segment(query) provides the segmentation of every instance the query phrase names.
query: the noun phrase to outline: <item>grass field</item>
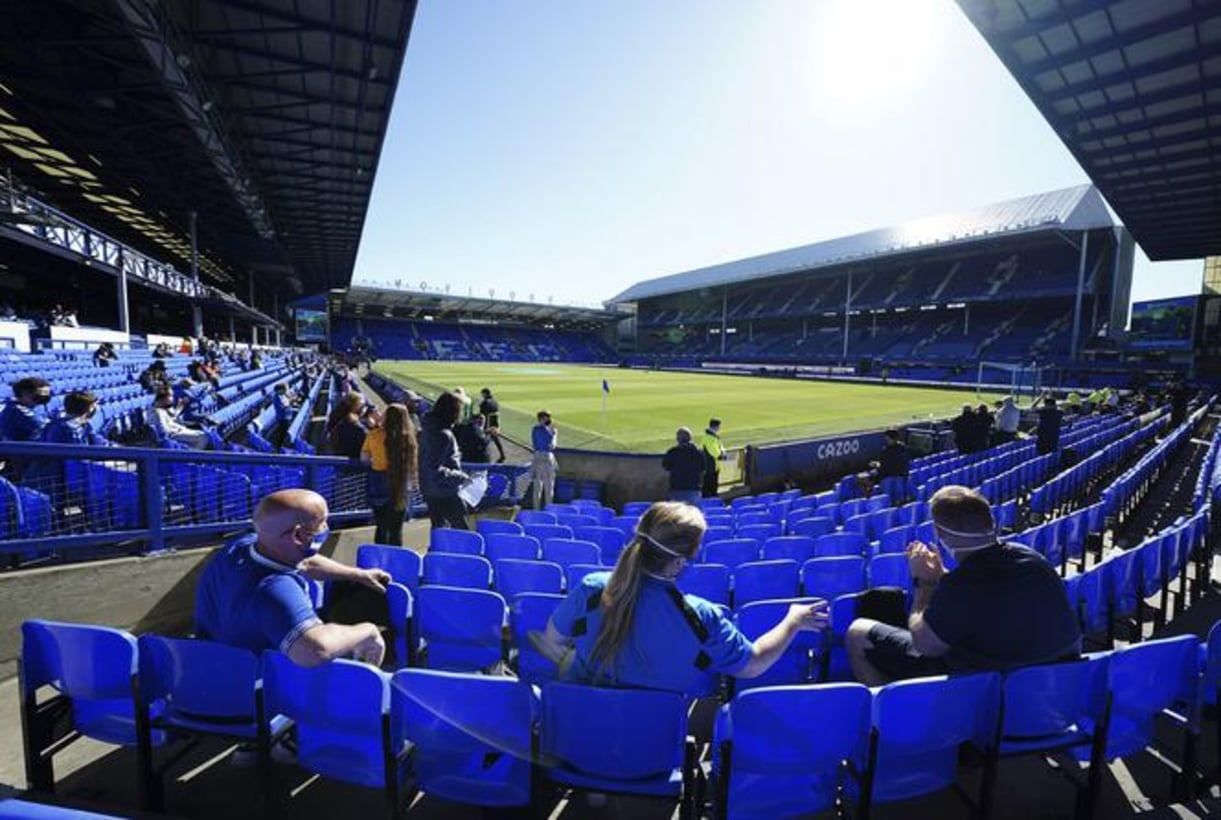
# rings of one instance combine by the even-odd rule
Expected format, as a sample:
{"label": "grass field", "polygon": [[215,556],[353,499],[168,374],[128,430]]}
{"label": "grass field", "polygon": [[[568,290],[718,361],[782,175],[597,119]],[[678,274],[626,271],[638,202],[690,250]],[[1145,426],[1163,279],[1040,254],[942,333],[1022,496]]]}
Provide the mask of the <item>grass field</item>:
{"label": "grass field", "polygon": [[[730,447],[871,429],[956,413],[964,403],[979,403],[974,391],[935,389],[636,370],[544,363],[399,362],[379,362],[375,369],[428,397],[460,385],[477,400],[481,387],[491,387],[502,408],[502,426],[510,437],[527,441],[536,411],[545,408],[553,414],[562,447],[623,452],[658,453],[672,445],[675,428],[685,424],[698,435],[713,414],[722,419],[722,437]],[[608,380],[611,389],[603,415],[602,379]]]}

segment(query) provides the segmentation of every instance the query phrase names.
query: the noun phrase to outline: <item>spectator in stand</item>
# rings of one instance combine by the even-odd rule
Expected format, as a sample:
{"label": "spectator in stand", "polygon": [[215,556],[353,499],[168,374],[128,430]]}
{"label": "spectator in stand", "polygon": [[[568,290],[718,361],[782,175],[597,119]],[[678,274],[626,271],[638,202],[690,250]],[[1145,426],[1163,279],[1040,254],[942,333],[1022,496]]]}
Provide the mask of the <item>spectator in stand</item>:
{"label": "spectator in stand", "polygon": [[462,412],[462,399],[449,391],[438,396],[431,411],[424,416],[419,443],[420,487],[428,508],[432,528],[470,529],[465,504],[458,492],[470,477],[462,471],[457,443],[453,430]]}
{"label": "spectator in stand", "polygon": [[981,403],[976,410],[976,440],[975,444],[976,450],[982,452],[990,447],[993,436],[995,419],[987,404]]}
{"label": "spectator in stand", "polygon": [[459,447],[462,461],[468,463],[485,464],[490,461],[489,451],[490,439],[484,428],[483,416],[475,414],[466,422],[458,425],[454,431]]}
{"label": "spectator in stand", "polygon": [[[87,391],[72,391],[65,396],[63,411],[51,420],[41,433],[41,440],[49,444],[88,446],[113,446],[109,440],[92,429],[91,421],[97,410],[98,402],[96,396]],[[64,458],[58,456],[53,458],[35,458],[30,460],[22,477],[22,483],[48,493],[55,493],[62,489],[64,479],[63,472]]]}
{"label": "spectator in stand", "polygon": [[1036,450],[1039,455],[1055,452],[1059,449],[1060,436],[1063,413],[1057,406],[1053,396],[1047,394],[1043,401],[1043,406],[1038,412],[1038,421],[1036,431]]}
{"label": "spectator in stand", "polygon": [[49,382],[39,377],[27,377],[12,383],[12,397],[7,399],[0,413],[0,440],[9,441],[35,441],[40,439],[43,430],[50,421],[45,407],[51,400],[51,388]]}
{"label": "spectator in stand", "polygon": [[[884,432],[885,443],[878,460],[870,462],[870,470],[858,477],[863,494],[868,498],[882,481],[889,478],[907,478],[910,473],[910,457],[899,430],[891,428]],[[892,498],[890,503],[895,504],[899,499]]]}
{"label": "spectator in stand", "polygon": [[280,382],[275,385],[272,401],[278,423],[289,425],[293,420],[300,402],[289,390],[287,382]]}
{"label": "spectator in stand", "polygon": [[314,610],[310,582],[334,582],[333,598],[351,597],[355,587],[383,596],[391,577],[382,570],[352,568],[317,554],[329,535],[327,526],[328,508],[323,497],[309,490],[293,489],[271,493],[260,502],[254,514],[254,533],[234,539],[211,558],[198,585],[195,603],[195,632],[201,638],[248,649],[258,654],[267,649],[280,650],[299,666],[316,666],[337,658],[350,658],[377,666],[382,662],[386,648],[378,626],[369,620],[351,625],[324,622],[324,614]]}
{"label": "spectator in stand", "polygon": [[681,426],[676,432],[676,445],[670,448],[663,457],[662,465],[669,475],[669,500],[698,505],[701,494],[705,464],[705,454],[693,441],[691,429]]}
{"label": "spectator in stand", "polygon": [[554,453],[558,440],[558,428],[554,426],[552,418],[548,411],[542,410],[537,413],[537,422],[531,433],[533,452],[531,464],[530,477],[533,487],[533,508],[540,511],[553,500],[556,475],[558,468]]}
{"label": "spectator in stand", "polygon": [[720,673],[750,679],[764,673],[780,658],[801,631],[822,631],[829,621],[826,601],[794,604],[776,626],[752,643],[740,632],[727,612],[699,597],[680,593],[674,582],[697,554],[706,526],[701,511],[686,503],[658,502],[644,512],[632,541],[623,549],[613,571],[588,574],[554,612],[544,632],[529,635],[533,646],[559,666],[561,680],[579,683],[653,689],[695,694],[710,674]]}
{"label": "spectator in stand", "polygon": [[152,356],[156,359],[164,359],[172,357],[173,353],[170,348],[167,342],[162,342],[157,344],[152,353]]}
{"label": "spectator in stand", "polygon": [[937,547],[913,541],[906,552],[916,591],[906,629],[863,618],[854,619],[847,631],[845,645],[856,679],[869,686],[880,686],[897,679],[986,670],[1004,671],[1028,665],[1051,663],[1077,657],[1081,648],[1077,619],[1058,574],[1042,556],[1024,546],[1001,542],[988,501],[976,491],[956,485],[937,490],[929,504],[937,538],[958,562],[952,573],[945,570]]}
{"label": "spectator in stand", "polygon": [[967,454],[975,452],[977,422],[971,405],[964,405],[960,414],[952,420],[950,425],[955,437],[956,449],[962,454]]}
{"label": "spectator in stand", "polygon": [[705,452],[705,464],[703,476],[702,497],[716,497],[719,491],[719,462],[727,457],[727,452],[721,440],[719,433],[721,425],[721,420],[717,418],[711,418],[700,443],[700,448]]}
{"label": "spectator in stand", "polygon": [[0,320],[5,321],[15,321],[19,318],[17,312],[7,300],[0,304]]}
{"label": "spectator in stand", "polygon": [[249,369],[252,371],[262,369],[263,366],[261,354],[256,350],[251,353],[249,360]]}
{"label": "spectator in stand", "polygon": [[163,360],[157,358],[138,376],[138,381],[144,391],[151,394],[156,392],[161,387],[171,387],[165,364]]}
{"label": "spectator in stand", "polygon": [[1192,390],[1183,382],[1176,382],[1170,392],[1171,415],[1170,419],[1171,429],[1176,428],[1186,420]]}
{"label": "spectator in stand", "polygon": [[1021,412],[1018,407],[1013,396],[1007,396],[1002,402],[996,417],[996,434],[995,439],[997,444],[1002,444],[1014,441],[1016,438],[1021,418]]}
{"label": "spectator in stand", "polygon": [[112,361],[117,361],[119,357],[112,343],[108,342],[104,342],[93,352],[93,362],[96,367],[108,367]]}
{"label": "spectator in stand", "polygon": [[457,386],[451,392],[459,397],[463,405],[461,418],[458,423],[464,424],[471,418],[473,411],[473,399],[467,394],[462,386]]}
{"label": "spectator in stand", "polygon": [[207,449],[209,445],[209,438],[206,432],[195,427],[184,424],[178,420],[185,401],[181,399],[175,400],[173,391],[167,386],[160,386],[156,390],[149,420],[149,424],[160,439],[168,439],[195,449]]}
{"label": "spectator in stand", "polygon": [[366,425],[362,421],[365,400],[361,393],[353,391],[340,398],[328,419],[325,434],[325,447],[328,454],[342,456],[354,460],[359,459],[367,433]]}
{"label": "spectator in stand", "polygon": [[418,482],[418,445],[416,435],[405,406],[394,402],[386,408],[382,424],[368,432],[362,447],[360,459],[371,466],[368,482],[368,501],[373,510],[375,522],[375,543],[402,546],[402,529],[405,516],[409,514],[409,488]]}
{"label": "spectator in stand", "polygon": [[497,463],[503,463],[505,459],[505,453],[500,437],[500,429],[499,406],[490,389],[486,387],[481,390],[481,402],[479,406],[479,414],[484,418],[484,428],[498,453]]}
{"label": "spectator in stand", "polygon": [[214,389],[207,379],[207,375],[200,362],[192,362],[188,367],[188,376],[174,386],[174,398],[180,409],[180,414],[184,420],[194,423],[206,420],[206,414],[204,410],[205,399]]}

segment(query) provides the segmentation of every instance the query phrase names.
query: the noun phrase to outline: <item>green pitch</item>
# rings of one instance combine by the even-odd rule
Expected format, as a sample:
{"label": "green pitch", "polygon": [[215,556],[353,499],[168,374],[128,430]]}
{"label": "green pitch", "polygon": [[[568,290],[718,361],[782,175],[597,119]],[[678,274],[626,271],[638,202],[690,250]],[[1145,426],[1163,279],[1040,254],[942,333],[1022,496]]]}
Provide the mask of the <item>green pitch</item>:
{"label": "green pitch", "polygon": [[[378,362],[376,370],[430,398],[441,390],[461,386],[478,402],[479,389],[490,387],[502,407],[502,427],[511,438],[527,441],[536,411],[546,408],[553,414],[562,447],[623,452],[658,453],[672,445],[675,428],[686,425],[699,435],[712,415],[722,419],[722,437],[730,447],[793,440],[883,427],[957,413],[964,403],[977,404],[981,399],[970,391],[668,372],[543,363],[395,362]],[[604,414],[602,379],[611,385]]]}

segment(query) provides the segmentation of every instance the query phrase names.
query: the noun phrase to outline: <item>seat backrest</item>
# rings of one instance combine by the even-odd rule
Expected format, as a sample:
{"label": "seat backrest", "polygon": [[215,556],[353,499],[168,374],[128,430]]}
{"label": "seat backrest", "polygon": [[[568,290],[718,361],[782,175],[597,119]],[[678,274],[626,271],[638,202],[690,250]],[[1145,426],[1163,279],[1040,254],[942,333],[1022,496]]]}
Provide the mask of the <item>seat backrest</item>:
{"label": "seat backrest", "polygon": [[[763,686],[803,684],[810,680],[811,673],[812,653],[823,646],[821,633],[804,631],[799,633],[780,658],[762,675],[749,679],[739,679],[737,683],[739,690]],[[812,599],[765,600],[748,603],[735,609],[734,620],[740,631],[750,640],[755,640],[776,626],[787,614],[790,606],[795,603],[810,603]]]}
{"label": "seat backrest", "polygon": [[1152,743],[1155,729],[1154,719],[1162,711],[1181,703],[1194,710],[1200,684],[1199,665],[1199,641],[1194,635],[1182,635],[1132,645],[1112,654],[1108,668],[1108,692],[1111,699],[1111,712],[1107,748],[1107,759],[1133,754]]}
{"label": "seat backrest", "polygon": [[700,558],[702,562],[720,564],[734,568],[740,564],[759,560],[760,550],[760,542],[754,539],[733,539],[709,543],[701,551]]}
{"label": "seat backrest", "polygon": [[835,523],[832,517],[821,515],[814,515],[794,520],[790,519],[788,530],[789,534],[807,536],[816,538],[834,531]]}
{"label": "seat backrest", "polygon": [[1040,739],[1052,745],[1087,720],[1096,722],[1101,719],[1105,703],[1106,676],[1110,653],[1103,653],[1071,662],[1021,668],[1008,674],[1003,682],[1003,704],[1002,743],[1019,744],[1026,748],[1037,748]]}
{"label": "seat backrest", "polygon": [[132,678],[138,671],[138,652],[136,638],[125,631],[105,627],[31,619],[22,623],[22,684],[25,690],[31,692],[44,685],[51,685],[58,691],[74,699],[97,700],[129,700],[133,697]]}
{"label": "seat backrest", "polygon": [[841,532],[817,536],[816,541],[816,557],[855,556],[864,555],[868,547],[869,539],[861,533],[849,532]]}
{"label": "seat backrest", "polygon": [[396,583],[400,583],[413,591],[419,588],[422,569],[421,556],[413,550],[400,547],[372,544],[362,544],[357,549],[356,562],[358,567],[365,569],[377,568],[386,571]]}
{"label": "seat backrest", "polygon": [[494,585],[496,590],[508,600],[518,593],[532,592],[558,594],[562,591],[564,582],[564,569],[557,564],[534,560],[503,559],[494,563]]}
{"label": "seat backrest", "polygon": [[752,539],[762,542],[768,539],[782,535],[782,526],[778,523],[761,523],[737,527],[736,535],[738,539],[747,538]]}
{"label": "seat backrest", "polygon": [[879,553],[904,553],[907,547],[914,539],[915,527],[911,525],[901,525],[896,527],[892,527],[881,533],[879,541]]}
{"label": "seat backrest", "polygon": [[736,608],[752,602],[762,600],[796,598],[799,592],[798,563],[792,560],[775,560],[743,563],[733,569],[733,600]]}
{"label": "seat backrest", "polygon": [[512,597],[510,604],[510,621],[512,644],[517,651],[517,673],[521,679],[537,685],[547,681],[555,680],[558,673],[556,664],[535,650],[529,632],[544,632],[551,615],[564,599],[562,595],[531,593],[520,593]]}
{"label": "seat backrest", "polygon": [[513,521],[494,519],[481,519],[476,522],[476,532],[484,536],[485,542],[489,535],[498,534],[513,534],[520,535],[525,532],[521,524]]}
{"label": "seat backrest", "polygon": [[572,564],[565,569],[565,586],[566,590],[570,591],[580,586],[583,578],[587,575],[594,573],[605,572],[611,572],[610,568],[600,565]]}
{"label": "seat backrest", "polygon": [[535,524],[556,524],[556,515],[547,511],[529,510],[520,510],[515,517],[515,521],[524,526]]}
{"label": "seat backrest", "polygon": [[622,510],[622,516],[633,516],[638,517],[644,514],[654,502],[642,501],[631,501],[624,504]]}
{"label": "seat backrest", "polygon": [[485,546],[486,557],[493,562],[505,559],[536,560],[540,557],[541,549],[539,541],[531,536],[519,534],[493,534],[488,537]]}
{"label": "seat backrest", "polygon": [[809,536],[790,535],[773,537],[768,539],[764,542],[761,554],[762,560],[776,560],[787,559],[796,561],[801,564],[815,556],[815,539]]}
{"label": "seat backrest", "polygon": [[553,683],[543,688],[540,749],[545,765],[561,765],[588,775],[613,780],[631,781],[666,775],[682,765],[687,727],[687,704],[682,694],[647,690],[617,689]]}
{"label": "seat backrest", "polygon": [[[539,712],[539,702],[529,684],[507,677],[478,675],[422,669],[405,669],[395,673],[391,680],[391,697],[399,702],[405,738],[417,746],[417,753],[425,756],[455,754],[510,755],[524,762],[532,759],[532,731]],[[488,767],[470,767],[477,771]]]}
{"label": "seat backrest", "polygon": [[1101,565],[1108,602],[1113,616],[1125,616],[1135,613],[1139,600],[1137,585],[1137,561],[1139,557],[1139,550],[1129,550],[1110,557]]}
{"label": "seat backrest", "polygon": [[719,564],[699,563],[701,564],[688,564],[678,576],[675,583],[679,590],[685,594],[693,594],[712,603],[728,606],[730,595],[730,581],[731,575],[729,567]]}
{"label": "seat backrest", "polygon": [[704,533],[703,542],[706,545],[716,541],[729,540],[733,539],[733,531],[732,526],[715,526],[710,523]]}
{"label": "seat backrest", "polygon": [[507,620],[507,604],[500,594],[491,591],[440,586],[422,586],[416,599],[419,636],[427,643],[427,665],[431,668],[471,671],[486,669],[502,659],[502,632]]}
{"label": "seat backrest", "polygon": [[423,560],[422,583],[485,590],[490,587],[492,579],[492,564],[485,558],[474,555],[439,553],[428,553]]}
{"label": "seat backrest", "polygon": [[578,528],[599,526],[600,520],[597,516],[569,513],[556,513],[556,524],[571,527],[575,532]]}
{"label": "seat backrest", "polygon": [[913,585],[907,555],[890,553],[875,556],[868,564],[868,581],[870,588],[874,588],[888,586],[901,588],[907,591],[912,591]]}
{"label": "seat backrest", "polygon": [[526,523],[524,527],[526,535],[536,538],[540,543],[550,538],[573,538],[573,531],[571,527],[554,524],[530,523]]}
{"label": "seat backrest", "polygon": [[802,595],[832,601],[842,595],[858,592],[866,588],[865,571],[866,564],[864,558],[853,556],[841,556],[837,557],[812,559],[803,563],[800,570],[801,578]]}
{"label": "seat backrest", "polygon": [[596,565],[601,563],[601,551],[599,545],[592,542],[573,539],[553,539],[544,542],[542,546],[542,555],[544,560],[558,564],[565,568],[574,564],[591,564]]}
{"label": "seat backrest", "polygon": [[483,537],[476,532],[446,528],[439,529],[433,528],[430,533],[429,552],[457,553],[471,555],[484,555],[484,544]]}
{"label": "seat backrest", "polygon": [[260,660],[252,651],[210,641],[169,638],[155,635],[143,635],[138,640],[141,693],[147,701],[166,700],[167,714],[182,713],[198,718],[239,718],[253,722],[256,718],[255,689],[261,677]]}
{"label": "seat backrest", "polygon": [[592,525],[579,527],[574,530],[573,538],[598,544],[603,562],[609,565],[615,563],[629,539],[621,528]]}

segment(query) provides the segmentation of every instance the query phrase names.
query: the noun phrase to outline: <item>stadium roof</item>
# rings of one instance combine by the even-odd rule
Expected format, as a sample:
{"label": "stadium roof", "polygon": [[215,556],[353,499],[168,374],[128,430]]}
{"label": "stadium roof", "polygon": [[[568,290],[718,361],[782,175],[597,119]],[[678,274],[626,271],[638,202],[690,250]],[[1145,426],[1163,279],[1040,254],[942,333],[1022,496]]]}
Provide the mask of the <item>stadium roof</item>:
{"label": "stadium roof", "polygon": [[475,320],[488,321],[512,321],[530,324],[549,324],[598,326],[625,318],[628,314],[620,310],[508,300],[363,286],[353,286],[346,289],[331,290],[330,297],[332,308],[345,315],[371,317],[431,318],[443,321]]}
{"label": "stadium roof", "polygon": [[961,244],[1000,237],[1051,231],[1076,231],[1115,227],[1114,223],[1098,191],[1088,184],[1008,201],[979,208],[921,219],[894,227],[872,231],[640,282],[611,299],[609,303],[624,303],[703,288],[735,284],[772,276],[832,267],[849,263],[900,255],[913,251]]}
{"label": "stadium roof", "polygon": [[1221,3],[1212,0],[957,0],[966,13],[1104,195],[1151,259],[1197,258],[1221,253]]}
{"label": "stadium roof", "polygon": [[190,213],[197,212],[204,280],[240,292],[250,271],[278,289],[319,290],[348,283],[416,5],[415,0],[194,0],[187,2],[60,0],[20,0],[4,4],[4,25],[0,27],[0,155],[24,183],[67,212],[156,257],[188,261]]}

